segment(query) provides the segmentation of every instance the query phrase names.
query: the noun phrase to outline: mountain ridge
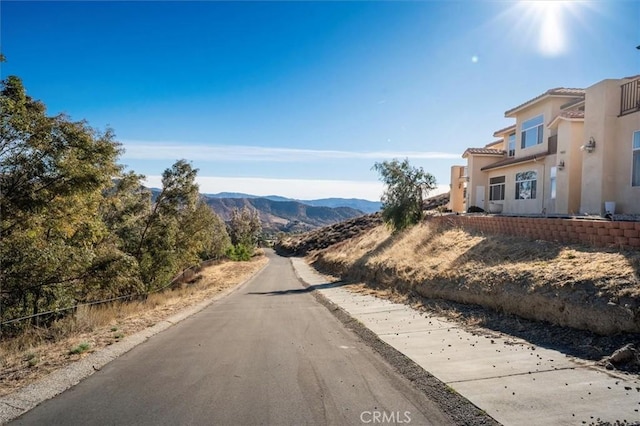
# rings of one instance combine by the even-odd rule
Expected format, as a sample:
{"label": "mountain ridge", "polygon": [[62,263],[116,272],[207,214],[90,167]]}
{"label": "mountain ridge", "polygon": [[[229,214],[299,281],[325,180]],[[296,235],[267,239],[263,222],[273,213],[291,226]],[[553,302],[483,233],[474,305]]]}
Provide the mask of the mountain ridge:
{"label": "mountain ridge", "polygon": [[286,201],[276,201],[265,198],[218,198],[204,196],[205,201],[223,220],[228,221],[232,210],[247,207],[257,210],[265,233],[270,234],[281,232],[291,233],[296,232],[303,232],[332,224],[356,217],[365,215],[363,211],[347,207],[312,206],[294,200]]}
{"label": "mountain ridge", "polygon": [[208,198],[255,199],[262,198],[274,201],[295,201],[304,204],[317,207],[349,207],[367,213],[374,213],[380,210],[381,206],[381,202],[355,198],[345,198],[335,197],[307,200],[294,199],[276,195],[259,196],[250,194],[234,192],[222,192],[214,194],[208,193],[201,194]]}

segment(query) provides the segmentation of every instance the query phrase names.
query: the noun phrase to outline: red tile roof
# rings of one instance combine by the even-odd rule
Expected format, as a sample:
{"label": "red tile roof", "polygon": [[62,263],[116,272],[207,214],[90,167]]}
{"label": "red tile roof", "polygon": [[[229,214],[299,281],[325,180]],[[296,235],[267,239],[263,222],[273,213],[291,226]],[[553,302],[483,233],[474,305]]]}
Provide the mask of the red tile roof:
{"label": "red tile roof", "polygon": [[463,154],[463,159],[467,154],[484,155],[501,156],[505,154],[504,150],[485,148],[467,148]]}
{"label": "red tile roof", "polygon": [[550,96],[575,97],[584,97],[585,89],[575,88],[566,88],[560,87],[547,90],[547,91],[542,94],[523,103],[505,112],[505,116],[508,117],[513,113],[522,108],[528,105],[532,104],[545,97]]}

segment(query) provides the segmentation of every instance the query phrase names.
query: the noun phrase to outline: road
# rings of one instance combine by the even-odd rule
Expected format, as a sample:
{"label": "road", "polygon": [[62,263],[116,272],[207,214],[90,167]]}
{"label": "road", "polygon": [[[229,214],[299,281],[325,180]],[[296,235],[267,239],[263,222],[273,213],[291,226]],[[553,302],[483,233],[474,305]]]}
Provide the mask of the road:
{"label": "road", "polygon": [[382,359],[345,327],[300,284],[288,260],[269,252],[271,264],[258,275],[230,295],[214,303],[204,310],[150,339],[114,361],[76,386],[16,419],[15,424],[144,424],[271,425],[438,424],[452,424],[450,418],[406,380],[395,373]]}

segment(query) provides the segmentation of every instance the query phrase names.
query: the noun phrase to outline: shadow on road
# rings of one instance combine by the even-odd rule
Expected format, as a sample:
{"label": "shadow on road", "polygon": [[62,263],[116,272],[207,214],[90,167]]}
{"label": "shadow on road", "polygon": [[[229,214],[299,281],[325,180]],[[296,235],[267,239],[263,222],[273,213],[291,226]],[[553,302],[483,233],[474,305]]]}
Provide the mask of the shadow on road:
{"label": "shadow on road", "polygon": [[249,292],[245,294],[252,295],[265,295],[274,296],[295,294],[308,293],[317,290],[340,287],[349,284],[343,281],[337,281],[337,282],[314,285],[311,285],[305,288],[301,288],[282,290],[278,290],[266,292]]}

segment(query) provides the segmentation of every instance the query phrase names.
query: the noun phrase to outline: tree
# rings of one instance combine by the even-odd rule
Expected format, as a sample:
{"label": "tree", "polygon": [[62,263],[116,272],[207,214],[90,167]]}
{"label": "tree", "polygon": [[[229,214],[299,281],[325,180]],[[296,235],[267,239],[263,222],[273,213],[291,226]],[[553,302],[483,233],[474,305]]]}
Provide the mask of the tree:
{"label": "tree", "polygon": [[262,231],[262,227],[259,215],[256,209],[252,209],[245,205],[242,209],[234,208],[231,212],[231,216],[228,227],[233,250],[229,253],[231,258],[238,260],[245,260],[252,255],[255,248],[259,240]]}
{"label": "tree", "polygon": [[116,160],[121,151],[112,131],[99,132],[89,127],[86,122],[73,122],[66,115],[47,116],[44,104],[29,97],[18,77],[10,76],[0,84],[0,258],[2,262],[0,270],[2,317],[29,314],[71,305],[91,293],[93,286],[87,286],[88,280],[107,269],[115,257],[106,244],[108,231],[99,214],[103,193],[112,185],[111,178],[121,172]]}
{"label": "tree", "polygon": [[182,269],[196,264],[204,258],[220,257],[229,246],[229,237],[222,221],[200,197],[198,186],[195,182],[198,170],[193,168],[190,163],[184,160],[179,160],[163,173],[161,190],[139,226],[133,227],[139,232],[136,249],[132,253],[137,260],[140,268],[140,275],[147,291],[153,291],[167,284],[174,275]]}
{"label": "tree", "polygon": [[183,237],[184,232],[180,227],[183,217],[192,213],[196,206],[199,197],[198,186],[195,182],[198,170],[193,168],[190,163],[185,160],[179,160],[163,172],[162,179],[162,189],[145,218],[141,227],[136,250],[133,254],[139,263],[141,278],[145,285],[148,292],[159,288],[168,283],[172,276],[183,267],[192,266],[188,263],[193,260],[185,251],[184,242],[189,240]]}
{"label": "tree", "polygon": [[380,180],[384,182],[386,188],[381,199],[383,220],[396,231],[400,231],[411,225],[418,223],[423,217],[423,202],[429,192],[436,188],[436,182],[434,176],[424,171],[422,167],[412,167],[407,158],[402,161],[396,159],[374,164],[373,169],[378,172]]}

